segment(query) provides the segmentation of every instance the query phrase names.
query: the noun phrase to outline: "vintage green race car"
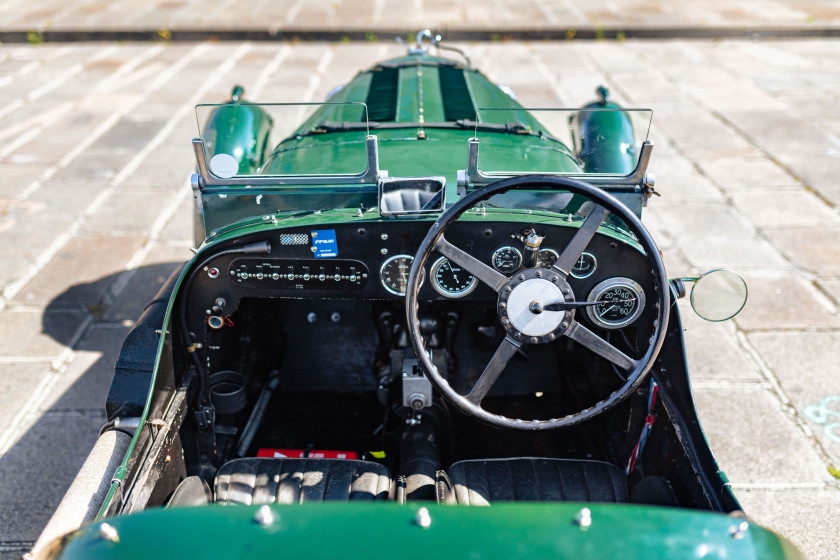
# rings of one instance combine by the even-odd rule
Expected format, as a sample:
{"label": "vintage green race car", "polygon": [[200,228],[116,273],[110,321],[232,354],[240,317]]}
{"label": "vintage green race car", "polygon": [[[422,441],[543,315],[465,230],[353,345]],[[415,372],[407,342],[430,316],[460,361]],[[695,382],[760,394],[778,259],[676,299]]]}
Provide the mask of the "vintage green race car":
{"label": "vintage green race car", "polygon": [[577,110],[527,109],[465,61],[430,54],[440,39],[425,31],[406,55],[370,67],[319,104],[257,104],[245,100],[238,86],[227,104],[198,106],[197,171],[193,176],[197,251],[152,300],[123,345],[106,406],[109,422],[33,553],[36,558],[404,558],[777,559],[802,557],[789,542],[747,520],[705,441],[692,401],[677,301],[690,283],[694,310],[712,321],[726,320],[742,309],[747,287],[736,273],[715,270],[698,278],[667,278],[660,252],[639,218],[655,189],[647,168],[653,144],[646,138],[651,111],[620,108],[601,87],[597,100]]}

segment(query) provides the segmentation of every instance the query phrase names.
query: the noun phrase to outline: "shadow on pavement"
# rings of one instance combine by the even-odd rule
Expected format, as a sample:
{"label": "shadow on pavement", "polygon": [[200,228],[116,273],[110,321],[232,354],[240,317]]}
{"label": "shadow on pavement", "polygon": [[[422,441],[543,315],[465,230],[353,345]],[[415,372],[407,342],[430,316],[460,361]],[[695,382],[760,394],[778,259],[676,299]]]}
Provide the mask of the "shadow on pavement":
{"label": "shadow on pavement", "polygon": [[48,395],[39,409],[26,412],[39,417],[0,460],[0,560],[10,560],[28,552],[64,495],[96,440],[100,427],[106,422],[105,403],[122,343],[135,321],[169,276],[182,263],[164,262],[109,275],[93,282],[71,286],[47,305],[42,318],[42,331],[56,341],[72,349],[74,354],[69,364],[58,374],[50,372],[47,364],[36,364],[31,375],[51,379],[42,388]]}

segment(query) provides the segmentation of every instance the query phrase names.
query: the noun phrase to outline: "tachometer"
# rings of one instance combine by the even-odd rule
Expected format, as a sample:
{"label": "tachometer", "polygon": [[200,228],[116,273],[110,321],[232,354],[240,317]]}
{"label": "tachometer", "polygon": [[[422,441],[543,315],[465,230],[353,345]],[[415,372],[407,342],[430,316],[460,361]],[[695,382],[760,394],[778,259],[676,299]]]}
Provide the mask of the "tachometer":
{"label": "tachometer", "polygon": [[522,262],[522,253],[517,249],[510,246],[504,246],[497,249],[493,254],[491,258],[491,264],[496,270],[503,274],[511,274],[519,268]]}
{"label": "tachometer", "polygon": [[476,278],[457,264],[450,261],[444,257],[440,257],[432,266],[430,273],[432,280],[432,285],[435,290],[442,295],[453,298],[457,298],[465,296],[473,291],[476,287],[478,283]]}
{"label": "tachometer", "polygon": [[587,301],[599,303],[586,308],[587,315],[597,326],[607,329],[616,329],[624,327],[634,322],[643,312],[645,304],[645,295],[641,286],[632,279],[621,277],[614,277],[606,280],[595,286],[588,296]]}
{"label": "tachometer", "polygon": [[[413,256],[407,255],[396,255],[387,259],[382,265],[380,269],[380,280],[383,287],[389,292],[396,295],[404,296],[407,288],[409,274],[414,258]],[[421,273],[420,283],[422,284],[424,277]]]}

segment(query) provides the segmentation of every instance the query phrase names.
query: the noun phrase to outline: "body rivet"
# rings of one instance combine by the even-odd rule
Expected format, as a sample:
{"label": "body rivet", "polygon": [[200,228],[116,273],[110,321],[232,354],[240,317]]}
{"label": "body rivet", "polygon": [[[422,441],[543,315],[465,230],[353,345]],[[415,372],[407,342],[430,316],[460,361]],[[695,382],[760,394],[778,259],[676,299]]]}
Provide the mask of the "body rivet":
{"label": "body rivet", "polygon": [[429,511],[426,507],[421,507],[418,511],[416,515],[414,520],[415,524],[423,528],[427,528],[430,527],[432,521],[430,516]]}
{"label": "body rivet", "polygon": [[256,523],[263,527],[268,527],[274,523],[274,516],[271,509],[268,505],[262,505],[255,514],[253,519],[255,523]]}
{"label": "body rivet", "polygon": [[588,508],[582,508],[577,514],[573,522],[580,527],[580,529],[584,531],[588,529],[592,525],[591,510]]}

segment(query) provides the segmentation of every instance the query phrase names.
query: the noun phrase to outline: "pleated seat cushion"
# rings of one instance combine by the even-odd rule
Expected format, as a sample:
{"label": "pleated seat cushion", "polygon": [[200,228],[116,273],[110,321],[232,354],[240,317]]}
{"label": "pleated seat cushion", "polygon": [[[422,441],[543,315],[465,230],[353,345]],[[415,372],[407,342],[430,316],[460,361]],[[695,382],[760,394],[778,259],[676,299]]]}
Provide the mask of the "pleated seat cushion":
{"label": "pleated seat cushion", "polygon": [[439,479],[439,499],[444,502],[471,505],[488,505],[494,502],[513,501],[627,502],[628,492],[626,479],[622,471],[614,465],[600,461],[539,458],[463,460],[454,464],[448,469],[448,481]]}
{"label": "pleated seat cushion", "polygon": [[291,458],[242,458],[227,462],[218,471],[215,481],[215,502],[219,504],[289,504],[309,502],[357,500],[361,501],[388,500],[392,484],[391,476],[385,467],[376,463],[358,460]]}

